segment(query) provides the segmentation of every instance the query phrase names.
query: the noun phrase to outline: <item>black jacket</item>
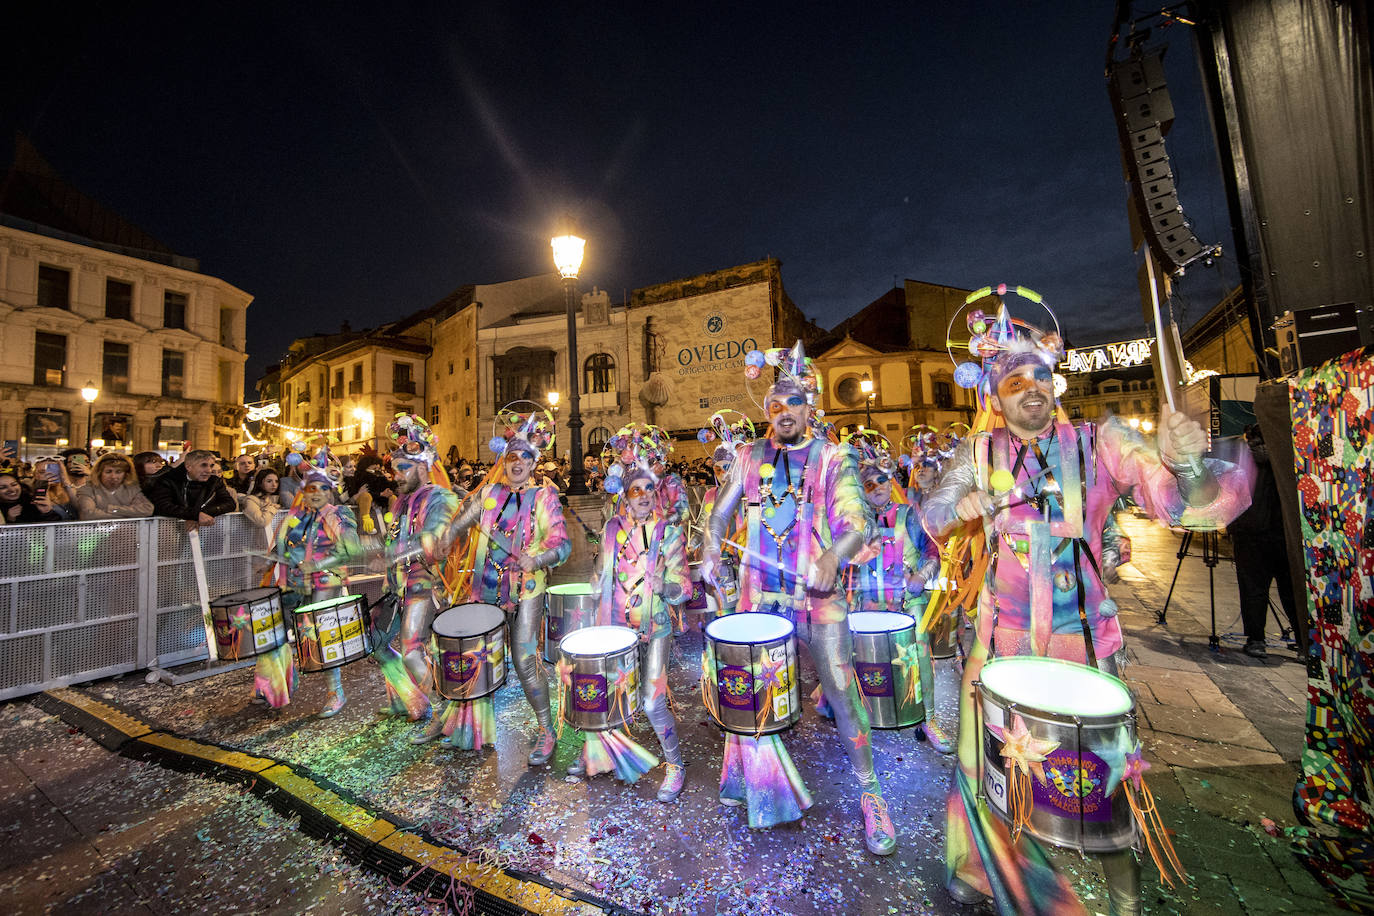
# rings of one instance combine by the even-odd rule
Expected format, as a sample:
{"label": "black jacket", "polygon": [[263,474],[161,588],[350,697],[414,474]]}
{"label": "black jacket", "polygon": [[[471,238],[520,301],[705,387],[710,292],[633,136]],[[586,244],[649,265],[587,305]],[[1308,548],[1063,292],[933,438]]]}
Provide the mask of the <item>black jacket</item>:
{"label": "black jacket", "polygon": [[212,475],[205,483],[189,480],[184,464],[167,470],[150,480],[148,495],[153,504],[155,515],[196,521],[201,511],[214,517],[237,510],[237,501],[221,475]]}

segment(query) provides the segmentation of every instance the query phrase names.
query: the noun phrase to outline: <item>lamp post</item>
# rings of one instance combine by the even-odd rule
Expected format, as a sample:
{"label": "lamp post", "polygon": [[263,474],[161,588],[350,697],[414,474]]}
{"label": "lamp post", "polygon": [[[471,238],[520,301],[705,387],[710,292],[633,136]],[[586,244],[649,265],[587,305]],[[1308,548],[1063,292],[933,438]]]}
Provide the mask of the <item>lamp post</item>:
{"label": "lamp post", "polygon": [[874,384],[868,373],[864,373],[860,381],[860,387],[861,391],[865,396],[866,418],[865,427],[872,428],[871,409],[873,400],[875,396]]}
{"label": "lamp post", "polygon": [[576,331],[576,287],[586,240],[574,235],[562,235],[552,239],[551,244],[555,264],[563,280],[565,291],[568,334],[569,397],[570,413],[567,421],[571,442],[571,463],[568,496],[587,495],[582,457],[582,419],[580,413],[579,380],[579,364]]}
{"label": "lamp post", "polygon": [[92,381],[88,381],[80,390],[81,397],[85,400],[88,405],[88,417],[85,441],[85,447],[88,454],[90,453],[92,443],[91,438],[91,430],[93,419],[93,405],[99,394],[99,390]]}

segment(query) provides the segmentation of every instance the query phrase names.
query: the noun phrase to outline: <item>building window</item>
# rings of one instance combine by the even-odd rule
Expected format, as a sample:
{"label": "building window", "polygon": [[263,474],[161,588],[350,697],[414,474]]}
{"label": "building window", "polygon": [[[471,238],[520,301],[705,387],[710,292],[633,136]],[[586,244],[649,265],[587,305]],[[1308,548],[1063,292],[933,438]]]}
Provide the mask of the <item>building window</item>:
{"label": "building window", "polygon": [[115,319],[132,320],[132,310],[133,288],[132,284],[107,277],[105,293],[105,312],[106,318]]}
{"label": "building window", "polygon": [[1120,406],[1119,402],[1107,402],[1105,406],[1106,410],[1114,415],[1120,415]]}
{"label": "building window", "polygon": [[352,366],[352,377],[349,382],[348,387],[348,394],[352,396],[361,394],[363,390],[363,364],[357,363]]}
{"label": "building window", "polygon": [[99,438],[103,439],[107,446],[118,445],[126,445],[129,441],[129,431],[132,419],[128,415],[120,413],[101,413],[94,416],[94,428],[99,429]]}
{"label": "building window", "polygon": [[344,398],[344,373],[342,369],[335,370],[334,383],[330,390],[330,399],[337,400]]}
{"label": "building window", "polygon": [[178,448],[187,438],[187,422],[184,418],[168,417],[159,417],[155,419],[154,430],[154,442],[159,450],[167,450],[171,448]]}
{"label": "building window", "polygon": [[611,392],[616,390],[615,379],[615,365],[613,357],[606,353],[597,353],[588,357],[584,363],[584,391],[589,394]]}
{"label": "building window", "polygon": [[31,408],[25,411],[25,437],[27,445],[66,446],[70,440],[70,415],[68,411],[60,410]]}
{"label": "building window", "polygon": [[107,341],[103,343],[102,382],[104,390],[113,393],[127,393],[129,389],[129,344]]}
{"label": "building window", "polygon": [[470,370],[470,362],[469,358],[465,357],[464,362],[464,370],[465,372]]}
{"label": "building window", "polygon": [[594,428],[588,433],[587,446],[587,454],[599,455],[611,435],[610,429],[599,426]]}
{"label": "building window", "polygon": [[430,426],[438,426],[440,422],[440,410],[439,405],[431,405],[430,412]]}
{"label": "building window", "polygon": [[166,289],[164,293],[164,312],[163,327],[170,329],[187,329],[186,316],[188,300],[187,294]]}
{"label": "building window", "polygon": [[34,363],[35,367],[34,384],[41,386],[65,387],[65,377],[67,340],[65,335],[41,332],[35,334],[35,350]]}
{"label": "building window", "polygon": [[471,404],[465,406],[465,417],[471,417]]}
{"label": "building window", "polygon": [[38,306],[62,309],[70,309],[70,271],[53,266],[40,264],[38,271]]}
{"label": "building window", "polygon": [[412,394],[416,393],[416,386],[412,376],[412,365],[408,363],[397,362],[393,363],[393,392]]}
{"label": "building window", "polygon": [[448,374],[450,375],[454,374],[454,362],[449,360],[448,365]]}
{"label": "building window", "polygon": [[220,310],[220,342],[222,346],[231,349],[238,349],[235,331],[235,312],[233,308],[222,308]]}
{"label": "building window", "polygon": [[185,397],[185,355],[182,351],[168,350],[163,350],[162,357],[162,381],[161,396],[166,397],[173,397],[180,398]]}
{"label": "building window", "polygon": [[935,406],[939,409],[951,409],[954,407],[953,386],[949,380],[937,379],[932,381],[932,387]]}
{"label": "building window", "polygon": [[835,396],[841,404],[850,407],[854,407],[863,403],[866,396],[861,390],[861,380],[859,376],[850,375],[840,381],[835,390]]}
{"label": "building window", "polygon": [[512,401],[524,399],[543,403],[548,390],[553,389],[554,371],[554,351],[550,349],[534,349],[516,346],[502,355],[493,357],[494,397],[494,409],[498,409]]}

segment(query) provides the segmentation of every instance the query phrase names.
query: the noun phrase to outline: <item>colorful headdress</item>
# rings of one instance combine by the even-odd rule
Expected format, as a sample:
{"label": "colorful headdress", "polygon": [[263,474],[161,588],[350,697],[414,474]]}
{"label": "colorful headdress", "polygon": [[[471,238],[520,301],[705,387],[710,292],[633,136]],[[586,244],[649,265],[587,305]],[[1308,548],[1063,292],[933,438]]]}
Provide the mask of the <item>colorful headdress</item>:
{"label": "colorful headdress", "polygon": [[[740,445],[751,443],[756,437],[755,427],[746,415],[731,409],[726,409],[713,414],[708,421],[708,426],[699,430],[697,435],[698,441],[709,448],[712,442],[720,442],[711,451],[711,459],[713,463],[733,461],[735,451]],[[730,418],[733,413],[738,419]]]}
{"label": "colorful headdress", "polygon": [[[985,287],[970,294],[965,300],[964,309],[987,296],[1004,297],[1010,292],[1043,308],[1055,326],[1052,332],[1043,331],[1026,322],[1012,317],[1005,303],[1000,303],[996,316],[990,318],[983,309],[967,310],[966,319],[970,334],[967,344],[953,339],[953,328],[959,312],[951,320],[946,342],[950,357],[956,364],[954,379],[961,387],[975,390],[980,408],[985,408],[987,399],[1002,377],[1022,366],[1033,363],[1046,366],[1052,372],[1062,357],[1063,341],[1057,320],[1039,293],[1024,287],[1001,284],[996,287]],[[956,345],[965,348],[979,362],[969,361],[960,362],[953,353]]]}
{"label": "colorful headdress", "polygon": [[891,442],[878,431],[866,430],[849,433],[843,440],[857,452],[860,476],[895,476],[896,464],[891,455]]}
{"label": "colorful headdress", "polygon": [[[548,410],[530,401],[514,401],[500,409],[494,419],[493,436],[489,442],[489,449],[498,456],[504,454],[513,447],[524,447],[536,458],[555,444],[555,420]],[[534,409],[527,414],[515,408],[525,403]]]}
{"label": "colorful headdress", "polygon": [[388,426],[388,432],[396,444],[392,452],[392,459],[405,458],[431,467],[439,462],[438,440],[429,425],[422,417],[406,412],[399,412]]}
{"label": "colorful headdress", "polygon": [[315,457],[304,470],[302,483],[303,487],[310,484],[315,483],[338,492],[342,491],[343,470],[341,464],[331,452],[327,446],[321,446],[317,451]]}
{"label": "colorful headdress", "polygon": [[822,382],[812,360],[806,356],[802,343],[799,339],[790,350],[786,348],[771,348],[765,351],[755,350],[749,352],[745,358],[745,379],[752,380],[759,378],[765,365],[776,368],[778,375],[769,391],[769,395],[785,392],[797,392],[807,399],[807,403],[814,406],[822,391]]}
{"label": "colorful headdress", "polygon": [[614,435],[608,439],[602,453],[602,460],[607,469],[604,485],[605,492],[615,495],[621,491],[625,482],[647,474],[657,485],[658,477],[652,468],[666,461],[668,455],[673,449],[671,437],[663,428],[646,424],[630,424],[623,427]]}

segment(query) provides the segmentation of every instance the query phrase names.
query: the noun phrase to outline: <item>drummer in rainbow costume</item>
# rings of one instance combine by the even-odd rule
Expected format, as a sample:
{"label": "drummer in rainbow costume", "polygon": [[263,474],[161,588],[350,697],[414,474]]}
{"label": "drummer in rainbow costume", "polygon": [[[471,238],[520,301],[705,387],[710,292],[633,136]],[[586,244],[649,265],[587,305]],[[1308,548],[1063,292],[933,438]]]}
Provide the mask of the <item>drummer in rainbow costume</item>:
{"label": "drummer in rainbow costume", "polygon": [[[920,510],[906,501],[904,490],[896,484],[897,468],[880,434],[871,431],[847,437],[859,456],[859,474],[865,497],[874,518],[874,535],[867,548],[844,573],[852,611],[890,611],[910,614],[920,623],[927,603],[926,583],[939,573],[939,549],[922,528]],[[919,630],[911,645],[915,654],[921,697],[925,707],[923,733],[939,753],[950,753],[953,749],[934,721],[934,680],[928,634]]]}
{"label": "drummer in rainbow costume", "polygon": [[[509,617],[516,672],[540,728],[527,759],[530,766],[544,766],[552,757],[556,743],[550,712],[548,687],[537,652],[547,571],[565,562],[572,552],[556,487],[532,485],[531,475],[542,452],[554,445],[554,418],[532,402],[530,414],[519,413],[516,401],[499,411],[496,420],[502,433],[490,439],[489,448],[499,457],[486,482],[465,500],[455,522],[455,536],[469,535],[462,566],[472,572],[454,582],[455,594],[463,594],[467,601],[501,607]],[[447,713],[424,734],[427,740],[446,733],[445,744],[464,750],[478,749],[496,740],[493,697],[469,701],[451,701]]]}
{"label": "drummer in rainbow costume", "polygon": [[[639,633],[641,705],[657,735],[666,763],[666,772],[656,798],[664,803],[676,800],[685,785],[685,771],[674,717],[668,703],[667,671],[673,627],[669,606],[685,602],[689,589],[684,529],[663,516],[655,498],[657,478],[645,460],[653,450],[631,440],[617,451],[631,451],[637,460],[606,479],[618,494],[617,511],[606,523],[602,539],[603,548],[597,574],[601,596],[597,624],[627,627]],[[619,777],[632,783],[657,762],[622,729],[587,734],[582,754],[569,768],[570,775],[594,775],[614,769]]]}
{"label": "drummer in rainbow costume", "polygon": [[[720,488],[708,528],[702,575],[708,585],[716,585],[722,545],[738,506],[744,501],[747,542],[742,562],[739,610],[773,613],[794,620],[797,638],[809,648],[859,786],[866,846],[874,854],[887,855],[896,850],[896,834],[874,769],[868,716],[862,704],[852,666],[852,645],[844,593],[839,587],[838,570],[861,550],[870,535],[853,449],[814,434],[818,419],[814,405],[821,384],[799,341],[791,350],[752,351],[746,358],[746,378],[757,379],[767,364],[780,372],[763,403],[770,422],[769,434],[747,446],[740,446],[728,482]],[[721,798],[724,804],[740,804],[739,775],[729,770],[742,736],[728,734]],[[809,802],[804,786],[793,786],[798,801],[779,820],[794,819]],[[770,769],[787,772],[790,759]]]}
{"label": "drummer in rainbow costume", "polygon": [[[682,525],[689,515],[689,504],[686,488],[678,474],[666,471],[666,458],[674,450],[671,436],[662,428],[648,424],[627,424],[608,440],[602,452],[602,464],[606,469],[608,478],[622,472],[626,466],[640,460],[645,462],[656,478],[654,492],[656,514],[676,525]],[[620,486],[607,480],[603,482],[604,491],[612,495],[612,508],[618,510]],[[625,449],[624,443],[635,442],[641,451],[633,458]]]}
{"label": "drummer in rainbow costume", "polygon": [[[699,516],[693,526],[694,558],[699,557],[706,540],[710,517],[714,509],[718,492],[726,483],[738,449],[753,442],[756,437],[754,425],[747,416],[729,409],[712,414],[708,421],[708,426],[698,430],[698,440],[705,446],[718,441],[710,455],[715,484],[706,490],[702,498]],[[722,566],[717,569],[717,577],[725,587],[716,599],[722,608],[734,610],[733,588],[738,579],[739,551],[745,524],[743,512],[738,506],[724,535],[721,559]]]}
{"label": "drummer in rainbow costume", "polygon": [[[343,471],[326,448],[321,448],[303,476],[302,485],[276,532],[273,553],[278,560],[273,573],[274,583],[288,597],[283,608],[289,612],[302,604],[318,602],[345,595],[345,580],[338,570],[361,557],[362,553],[353,512],[337,504]],[[318,714],[321,719],[337,715],[346,702],[340,667],[325,671],[329,693],[324,706]],[[271,704],[273,694],[263,691]]]}
{"label": "drummer in rainbow costume", "polygon": [[[947,575],[957,576],[964,563],[972,561],[978,594],[976,642],[966,661],[961,689],[958,765],[948,804],[946,859],[951,897],[966,904],[992,896],[1000,913],[1085,913],[1068,880],[1055,872],[1041,845],[1023,831],[1018,843],[977,794],[977,744],[984,739],[976,725],[974,684],[988,659],[996,655],[1042,655],[1090,665],[1110,674],[1119,672],[1122,631],[1098,570],[1104,520],[1114,501],[1123,493],[1165,524],[1207,529],[1225,524],[1249,504],[1250,478],[1247,465],[1200,458],[1208,439],[1197,421],[1164,408],[1156,449],[1121,421],[1071,424],[1057,404],[1052,372],[1062,353],[1061,337],[1012,320],[1004,304],[994,319],[977,310],[969,313],[970,349],[983,363],[964,362],[956,371],[956,382],[978,392],[981,409],[972,431],[945,465],[939,484],[924,504],[926,527],[937,536],[949,538]],[[1101,855],[1113,915],[1140,913],[1140,866],[1131,849]],[[1012,764],[1037,769],[1035,750],[1007,740],[1002,749]],[[1127,765],[1143,766],[1138,749],[1118,756],[1108,783],[1119,782]],[[982,289],[969,297],[965,307],[988,295],[1008,295],[1004,287]],[[1026,300],[1043,305],[1038,294],[1017,286],[1014,291]]]}
{"label": "drummer in rainbow costume", "polygon": [[[426,421],[416,415],[400,412],[387,428],[396,445],[390,457],[397,495],[384,519],[388,525],[385,540],[387,591],[398,605],[389,620],[375,619],[378,626],[373,654],[383,672],[390,702],[380,712],[391,715],[406,715],[415,722],[431,711],[430,691],[434,687],[428,648],[434,616],[442,600],[442,565],[451,543],[453,523],[459,500],[447,484],[440,460],[437,441]],[[391,644],[399,633],[401,647],[399,654]]]}

